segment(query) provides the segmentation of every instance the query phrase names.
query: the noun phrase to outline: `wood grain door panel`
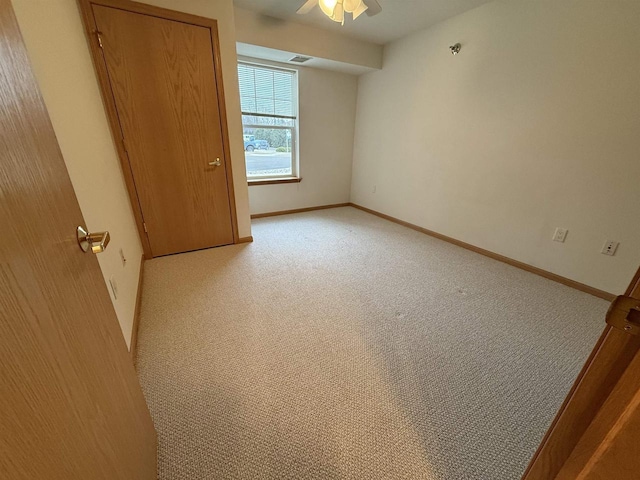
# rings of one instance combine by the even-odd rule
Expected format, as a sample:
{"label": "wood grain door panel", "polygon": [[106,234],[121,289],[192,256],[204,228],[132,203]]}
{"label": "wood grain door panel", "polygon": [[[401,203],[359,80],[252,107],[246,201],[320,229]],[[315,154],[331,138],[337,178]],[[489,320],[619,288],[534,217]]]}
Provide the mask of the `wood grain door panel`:
{"label": "wood grain door panel", "polygon": [[0,0],[0,143],[3,147],[0,169],[0,422],[0,479],[24,479],[151,480],[156,478],[156,434],[95,255],[81,252],[75,237],[75,227],[84,223],[46,108],[37,87],[9,0]]}
{"label": "wood grain door panel", "polygon": [[[211,31],[205,27],[101,5],[91,5],[96,24],[101,36],[105,62],[139,202],[147,229],[152,255],[157,256],[229,244],[234,242],[220,110],[215,74]],[[220,159],[220,166],[210,165]]]}

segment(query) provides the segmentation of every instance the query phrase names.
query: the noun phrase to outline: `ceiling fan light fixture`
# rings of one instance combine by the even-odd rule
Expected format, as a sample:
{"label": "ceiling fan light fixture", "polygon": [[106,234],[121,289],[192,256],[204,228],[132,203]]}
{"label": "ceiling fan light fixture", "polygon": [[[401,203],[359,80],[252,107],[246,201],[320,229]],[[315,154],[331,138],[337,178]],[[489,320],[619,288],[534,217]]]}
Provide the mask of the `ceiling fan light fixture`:
{"label": "ceiling fan light fixture", "polygon": [[351,14],[354,20],[358,18],[361,14],[366,12],[368,16],[372,16],[376,15],[382,11],[380,4],[375,0],[306,0],[304,4],[296,10],[296,14],[308,14],[317,4],[322,12],[333,21],[344,25],[345,18],[345,14]]}
{"label": "ceiling fan light fixture", "polygon": [[343,5],[344,11],[349,13],[353,13],[363,4],[363,0],[344,0]]}
{"label": "ceiling fan light fixture", "polygon": [[341,24],[344,25],[344,10],[343,5],[341,1],[338,1],[338,2],[335,6],[333,13],[333,16],[331,16],[331,19],[336,22]]}
{"label": "ceiling fan light fixture", "polygon": [[318,4],[320,8],[323,12],[326,15],[331,18],[333,17],[335,9],[338,3],[338,0],[318,0]]}
{"label": "ceiling fan light fixture", "polygon": [[352,13],[354,21],[356,19],[369,8],[368,7],[362,0],[358,6]]}

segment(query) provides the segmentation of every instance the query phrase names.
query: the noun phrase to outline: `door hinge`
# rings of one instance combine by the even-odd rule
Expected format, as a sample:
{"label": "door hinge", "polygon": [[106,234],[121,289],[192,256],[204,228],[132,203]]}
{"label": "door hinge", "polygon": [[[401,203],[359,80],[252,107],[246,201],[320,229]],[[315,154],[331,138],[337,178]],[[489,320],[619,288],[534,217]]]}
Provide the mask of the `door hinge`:
{"label": "door hinge", "polygon": [[640,335],[640,299],[637,299],[625,296],[618,296],[610,306],[606,316],[606,323],[613,327],[624,331],[632,335]]}
{"label": "door hinge", "polygon": [[145,233],[149,233],[148,232],[147,226],[145,222],[143,222],[143,226]]}
{"label": "door hinge", "polygon": [[99,48],[103,49],[103,45],[102,34],[100,31],[95,31],[95,32],[97,39],[99,47]]}

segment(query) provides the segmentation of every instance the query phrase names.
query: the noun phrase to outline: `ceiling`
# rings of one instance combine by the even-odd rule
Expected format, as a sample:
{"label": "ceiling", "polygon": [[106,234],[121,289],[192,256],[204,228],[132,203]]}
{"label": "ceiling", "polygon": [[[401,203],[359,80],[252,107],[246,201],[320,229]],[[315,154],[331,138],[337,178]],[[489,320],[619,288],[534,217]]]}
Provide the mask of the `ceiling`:
{"label": "ceiling", "polygon": [[330,20],[316,7],[307,15],[296,15],[296,10],[303,4],[305,0],[233,0],[236,6],[278,18],[292,20],[342,32],[346,35],[379,44],[385,44],[392,41],[489,2],[490,0],[378,0],[383,8],[381,13],[373,17],[363,15],[355,21],[348,18],[343,26]]}

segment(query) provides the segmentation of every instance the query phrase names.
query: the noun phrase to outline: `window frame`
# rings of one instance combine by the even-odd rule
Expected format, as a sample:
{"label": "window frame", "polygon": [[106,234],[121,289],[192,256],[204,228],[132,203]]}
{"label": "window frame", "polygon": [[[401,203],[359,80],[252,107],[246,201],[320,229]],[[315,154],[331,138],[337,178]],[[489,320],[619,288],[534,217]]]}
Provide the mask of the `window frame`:
{"label": "window frame", "polygon": [[[244,149],[244,142],[245,128],[267,128],[291,130],[291,174],[257,175],[246,175],[249,185],[266,185],[280,183],[296,183],[301,181],[299,159],[299,89],[298,80],[299,70],[295,68],[287,68],[260,61],[238,58],[237,65],[245,65],[270,70],[283,71],[292,74],[292,108],[294,115],[290,116],[286,115],[268,114],[246,112],[241,109],[241,119],[243,131],[243,151],[245,155],[245,169],[246,167],[246,152]],[[245,116],[281,119],[287,119],[292,121],[293,126],[265,125],[261,125],[253,123],[245,123]]]}

